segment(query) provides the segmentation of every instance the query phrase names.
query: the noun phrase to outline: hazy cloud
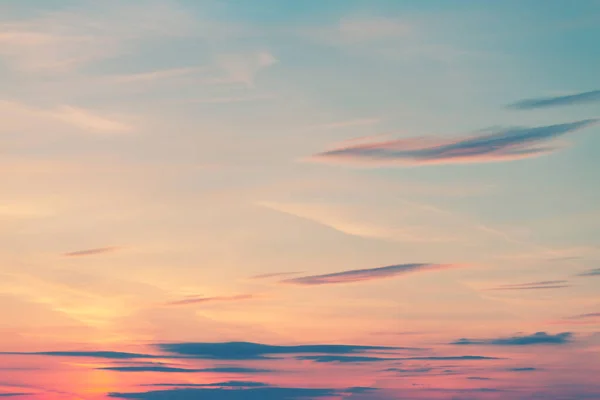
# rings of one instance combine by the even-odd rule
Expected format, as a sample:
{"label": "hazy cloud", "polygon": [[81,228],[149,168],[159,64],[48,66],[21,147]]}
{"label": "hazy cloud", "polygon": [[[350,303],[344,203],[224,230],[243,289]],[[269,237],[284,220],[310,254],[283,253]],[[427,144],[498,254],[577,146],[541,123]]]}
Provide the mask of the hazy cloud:
{"label": "hazy cloud", "polygon": [[531,367],[517,367],[513,368],[508,368],[507,371],[516,372],[532,372],[537,370],[537,368]]}
{"label": "hazy cloud", "polygon": [[594,103],[595,102],[600,102],[600,90],[596,90],[592,91],[584,92],[568,95],[528,99],[509,105],[507,108],[524,110],[562,106]]}
{"label": "hazy cloud", "polygon": [[103,247],[101,248],[96,248],[77,251],[65,253],[63,255],[67,257],[77,257],[93,255],[101,254],[111,252],[113,252],[119,249],[119,247]]}
{"label": "hazy cloud", "polygon": [[561,345],[570,343],[572,338],[572,332],[566,332],[554,334],[549,334],[545,332],[538,332],[530,335],[519,335],[511,337],[505,337],[489,339],[471,339],[463,338],[451,343],[457,345],[488,345],[511,346],[546,345],[544,344],[555,345]]}
{"label": "hazy cloud", "polygon": [[555,144],[550,143],[552,140],[597,123],[598,119],[589,119],[568,123],[534,127],[520,127],[491,131],[475,136],[452,139],[438,139],[418,138],[366,143],[335,149],[318,154],[311,158],[316,161],[324,161],[358,163],[378,165],[416,165],[507,161],[537,156],[550,153],[560,148]]}
{"label": "hazy cloud", "polygon": [[330,397],[340,393],[333,389],[299,388],[268,387],[266,388],[260,388],[238,389],[234,390],[221,388],[190,388],[143,392],[133,393],[110,393],[108,397],[127,399],[160,400],[194,400],[198,399],[223,400],[279,400],[312,399],[324,397]]}
{"label": "hazy cloud", "polygon": [[351,270],[328,274],[308,276],[284,280],[281,282],[298,285],[316,285],[331,284],[348,283],[379,279],[390,278],[401,275],[414,272],[434,270],[444,269],[453,267],[453,265],[437,264],[402,264],[368,269]]}
{"label": "hazy cloud", "polygon": [[308,345],[286,346],[269,345],[247,342],[232,342],[216,343],[194,342],[188,342],[186,343],[168,343],[155,345],[160,349],[165,352],[193,358],[225,360],[242,360],[265,359],[268,355],[287,354],[320,353],[327,354],[349,354],[362,353],[370,351],[385,350],[395,350],[398,348],[382,346],[334,345],[322,344]]}
{"label": "hazy cloud", "polygon": [[151,372],[174,373],[199,373],[203,372],[212,373],[225,373],[246,374],[269,373],[274,373],[275,371],[264,369],[245,367],[217,367],[196,369],[175,367],[159,366],[125,366],[121,367],[110,367],[98,368],[101,370],[106,370],[122,372]]}
{"label": "hazy cloud", "polygon": [[225,381],[223,382],[207,383],[203,384],[197,383],[163,383],[147,384],[142,386],[163,387],[222,387],[239,388],[262,387],[266,387],[271,386],[265,383],[254,381]]}
{"label": "hazy cloud", "polygon": [[289,272],[271,273],[256,275],[249,278],[252,279],[257,279],[255,280],[262,279],[277,278],[286,276],[297,275],[303,273],[302,271],[296,271],[292,272]]}
{"label": "hazy cloud", "polygon": [[180,300],[167,303],[167,305],[174,306],[178,306],[194,304],[198,304],[220,302],[231,302],[249,300],[255,299],[257,295],[247,294],[241,294],[243,295],[227,296],[205,297],[192,297]]}
{"label": "hazy cloud", "polygon": [[504,291],[502,290],[527,290],[546,289],[550,289],[565,288],[570,286],[566,280],[555,280],[551,281],[546,281],[532,282],[520,284],[514,284],[502,285],[488,290]]}
{"label": "hazy cloud", "polygon": [[50,351],[46,352],[1,352],[0,354],[11,355],[30,355],[41,356],[64,357],[83,357],[107,359],[128,359],[151,358],[156,358],[156,356],[152,355],[125,352],[105,351]]}
{"label": "hazy cloud", "polygon": [[600,276],[600,268],[594,268],[596,269],[591,269],[582,273],[578,274],[578,276],[586,277],[595,276]]}
{"label": "hazy cloud", "polygon": [[330,355],[311,355],[307,356],[299,356],[295,359],[302,360],[308,360],[320,363],[357,363],[380,362],[384,362],[398,360],[397,358],[383,358],[379,357],[359,356]]}
{"label": "hazy cloud", "polygon": [[600,318],[600,313],[587,313],[585,314],[581,314],[569,317],[566,319],[578,320],[582,319],[595,318]]}

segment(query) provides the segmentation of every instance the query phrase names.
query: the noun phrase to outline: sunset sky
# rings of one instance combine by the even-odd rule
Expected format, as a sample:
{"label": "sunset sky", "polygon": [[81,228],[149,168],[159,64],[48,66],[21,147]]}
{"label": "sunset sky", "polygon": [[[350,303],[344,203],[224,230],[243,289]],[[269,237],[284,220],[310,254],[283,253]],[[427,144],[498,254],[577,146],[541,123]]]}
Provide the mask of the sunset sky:
{"label": "sunset sky", "polygon": [[79,399],[338,400],[451,399],[545,400],[600,399],[600,0],[4,0],[0,8],[0,398],[43,400]]}

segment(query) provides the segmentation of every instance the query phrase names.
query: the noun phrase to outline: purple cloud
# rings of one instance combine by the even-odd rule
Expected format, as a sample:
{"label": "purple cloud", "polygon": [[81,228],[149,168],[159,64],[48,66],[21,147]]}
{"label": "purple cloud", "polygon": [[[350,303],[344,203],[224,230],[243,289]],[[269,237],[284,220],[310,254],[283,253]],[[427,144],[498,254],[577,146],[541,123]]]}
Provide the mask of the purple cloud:
{"label": "purple cloud", "polygon": [[568,95],[538,98],[522,100],[507,107],[511,109],[525,110],[563,106],[583,104],[587,104],[596,102],[600,102],[600,90],[595,90],[593,91],[584,92]]}
{"label": "purple cloud", "polygon": [[598,123],[599,119],[588,119],[575,122],[535,127],[519,127],[495,131],[477,136],[449,139],[432,139],[418,138],[364,143],[335,149],[318,154],[311,158],[315,161],[347,162],[352,163],[379,165],[416,165],[439,164],[474,163],[507,161],[533,157],[553,152],[559,148],[549,143],[554,139]]}
{"label": "purple cloud", "polygon": [[280,282],[291,284],[300,285],[317,285],[334,284],[351,283],[379,279],[384,279],[415,272],[437,270],[455,267],[455,265],[443,264],[428,264],[424,263],[420,264],[403,264],[367,269],[351,270],[328,274],[308,276],[284,280]]}

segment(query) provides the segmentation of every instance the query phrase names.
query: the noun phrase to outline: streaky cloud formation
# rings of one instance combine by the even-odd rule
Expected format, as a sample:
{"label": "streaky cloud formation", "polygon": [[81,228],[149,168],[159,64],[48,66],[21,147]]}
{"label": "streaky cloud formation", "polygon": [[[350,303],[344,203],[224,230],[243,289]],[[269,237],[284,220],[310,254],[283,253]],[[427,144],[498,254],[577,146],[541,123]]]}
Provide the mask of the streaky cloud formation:
{"label": "streaky cloud formation", "polygon": [[49,351],[47,352],[0,352],[0,355],[25,355],[40,356],[63,357],[81,357],[105,359],[139,359],[156,358],[159,356],[145,354],[110,351]]}
{"label": "streaky cloud formation", "polygon": [[231,302],[249,300],[255,299],[257,295],[247,294],[241,294],[243,295],[227,296],[205,297],[192,297],[167,303],[165,305],[172,306],[181,306],[193,304],[213,303],[218,302]]}
{"label": "streaky cloud formation", "polygon": [[583,277],[593,277],[600,276],[600,268],[594,268],[596,269],[591,269],[582,273],[578,274],[578,276]]}
{"label": "streaky cloud formation", "polygon": [[278,278],[286,276],[297,275],[303,273],[302,271],[294,271],[292,272],[287,272],[271,273],[263,274],[252,276],[248,279],[258,280],[263,279]]}
{"label": "streaky cloud formation", "polygon": [[216,367],[196,369],[162,366],[125,366],[121,367],[107,367],[99,368],[99,370],[105,370],[123,372],[150,372],[173,373],[199,373],[203,372],[210,373],[222,373],[245,374],[274,373],[275,371],[264,369],[245,367]]}
{"label": "streaky cloud formation", "polygon": [[67,257],[79,257],[88,256],[106,253],[117,251],[120,247],[116,247],[112,246],[114,247],[107,247],[95,248],[64,253],[63,255]]}
{"label": "streaky cloud formation", "polygon": [[248,360],[267,359],[271,355],[282,355],[312,353],[335,354],[340,355],[362,353],[370,351],[394,351],[402,348],[383,346],[373,346],[325,344],[286,346],[269,345],[249,342],[223,342],[219,343],[197,342],[186,342],[182,343],[165,343],[156,345],[161,351],[191,358],[225,360]]}
{"label": "streaky cloud formation", "polygon": [[577,320],[593,318],[600,318],[600,312],[596,313],[591,313],[581,314],[569,317],[566,319]]}
{"label": "streaky cloud formation", "polygon": [[267,387],[272,386],[263,382],[253,381],[223,381],[225,382],[205,383],[161,383],[147,384],[142,386],[159,387],[220,387],[239,388],[262,387]]}
{"label": "streaky cloud formation", "polygon": [[318,154],[312,157],[313,161],[335,162],[372,165],[377,166],[398,165],[458,164],[509,161],[533,157],[551,153],[557,150],[560,146],[549,143],[554,139],[598,123],[599,119],[587,119],[574,122],[534,127],[519,127],[493,131],[481,135],[452,139],[441,139],[417,138],[367,143],[335,149]]}
{"label": "streaky cloud formation", "polygon": [[234,389],[214,388],[189,388],[131,393],[109,393],[108,397],[126,399],[159,400],[194,400],[198,399],[223,400],[287,400],[324,398],[342,394],[338,391],[333,389],[303,388],[269,387],[265,388]]}
{"label": "streaky cloud formation", "polygon": [[398,360],[398,358],[383,358],[379,357],[359,356],[328,355],[311,355],[307,356],[299,356],[295,359],[302,360],[308,360],[313,361],[319,363],[357,363],[380,362],[386,362],[391,361]]}
{"label": "streaky cloud formation", "polygon": [[304,285],[308,286],[315,285],[338,284],[359,282],[380,279],[392,278],[397,276],[415,272],[437,270],[455,267],[457,265],[445,264],[428,264],[424,263],[416,264],[401,264],[367,269],[351,270],[328,274],[308,276],[290,279],[280,281],[283,283],[298,285]]}
{"label": "streaky cloud formation", "polygon": [[530,335],[519,335],[511,337],[505,337],[490,339],[473,339],[463,338],[451,343],[455,345],[487,345],[510,346],[550,345],[563,345],[571,342],[573,333],[569,332],[566,332],[554,334],[549,334],[545,332],[537,332]]}
{"label": "streaky cloud formation", "polygon": [[514,284],[502,285],[494,288],[488,289],[491,290],[499,291],[520,290],[526,290],[549,289],[556,289],[570,287],[567,280],[555,280],[551,281],[547,281],[531,282],[520,284]]}
{"label": "streaky cloud formation", "polygon": [[568,95],[558,96],[527,99],[515,103],[508,106],[509,109],[527,110],[563,106],[586,104],[600,102],[600,89]]}
{"label": "streaky cloud formation", "polygon": [[533,367],[517,367],[513,368],[508,368],[507,371],[514,372],[532,372],[537,370],[537,368]]}

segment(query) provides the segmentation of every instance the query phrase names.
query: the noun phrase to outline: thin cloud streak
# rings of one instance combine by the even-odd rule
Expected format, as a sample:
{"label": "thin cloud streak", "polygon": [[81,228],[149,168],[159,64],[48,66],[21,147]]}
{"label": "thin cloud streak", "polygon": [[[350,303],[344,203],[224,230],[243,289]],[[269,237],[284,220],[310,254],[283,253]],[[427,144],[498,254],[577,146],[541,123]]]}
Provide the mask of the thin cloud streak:
{"label": "thin cloud streak", "polygon": [[553,107],[574,105],[595,103],[596,102],[600,102],[600,90],[595,90],[593,91],[584,92],[568,95],[527,99],[526,99],[510,105],[506,108],[521,110],[528,110]]}
{"label": "thin cloud streak", "polygon": [[328,274],[308,276],[290,279],[281,281],[282,283],[298,285],[316,285],[335,284],[352,283],[371,280],[391,278],[410,273],[423,271],[438,270],[456,267],[456,265],[446,264],[427,264],[403,264],[367,269],[351,270]]}
{"label": "thin cloud streak", "polygon": [[113,247],[107,247],[95,248],[77,251],[65,253],[64,252],[63,256],[68,257],[77,257],[88,256],[106,253],[112,252],[116,251],[120,249],[119,247]]}
{"label": "thin cloud streak", "polygon": [[378,166],[395,165],[422,165],[474,163],[508,161],[539,156],[551,153],[559,149],[558,145],[549,143],[554,139],[598,123],[599,119],[588,119],[575,122],[535,127],[520,127],[501,130],[479,135],[451,140],[418,138],[367,143],[339,148],[324,152],[311,157],[312,161],[341,163],[362,164]]}
{"label": "thin cloud streak", "polygon": [[500,291],[523,290],[533,290],[554,289],[570,287],[567,280],[553,280],[551,281],[546,281],[532,282],[520,284],[513,284],[503,285],[487,290]]}
{"label": "thin cloud streak", "polygon": [[543,345],[562,345],[569,344],[572,340],[573,333],[569,332],[565,332],[554,334],[549,334],[545,332],[537,332],[530,335],[518,335],[511,337],[505,337],[486,339],[474,339],[462,338],[449,344],[458,345],[486,345],[509,346],[520,346]]}
{"label": "thin cloud streak", "polygon": [[591,277],[600,276],[600,268],[595,268],[581,273],[576,276],[585,277]]}
{"label": "thin cloud streak", "polygon": [[266,279],[283,277],[286,276],[297,275],[303,273],[303,271],[295,271],[291,272],[270,273],[269,273],[257,275],[251,277],[248,279],[257,280]]}
{"label": "thin cloud streak", "polygon": [[252,294],[241,294],[243,295],[228,296],[206,297],[194,297],[166,303],[166,305],[171,306],[179,306],[195,304],[199,304],[221,302],[233,302],[238,301],[251,300],[256,299],[257,296]]}

